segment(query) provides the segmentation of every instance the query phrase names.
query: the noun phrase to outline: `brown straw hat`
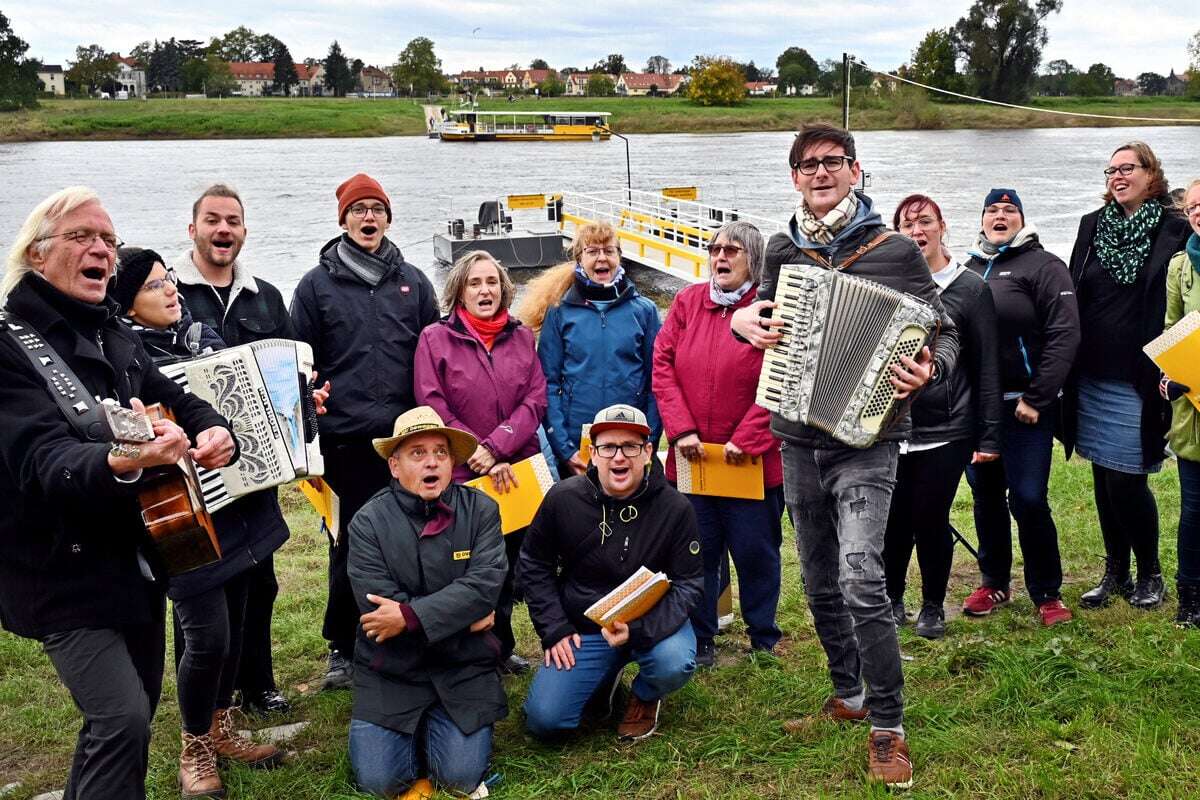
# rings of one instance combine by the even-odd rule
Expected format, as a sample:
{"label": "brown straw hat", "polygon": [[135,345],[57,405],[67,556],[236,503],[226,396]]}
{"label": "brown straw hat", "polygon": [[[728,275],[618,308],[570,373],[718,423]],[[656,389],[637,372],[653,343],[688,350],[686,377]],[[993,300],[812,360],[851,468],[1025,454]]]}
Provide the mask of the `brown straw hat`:
{"label": "brown straw hat", "polygon": [[377,453],[386,460],[405,439],[417,434],[428,433],[440,433],[447,437],[452,460],[456,466],[466,462],[475,451],[479,441],[470,433],[446,426],[438,413],[428,406],[419,406],[400,415],[395,421],[392,437],[372,439],[372,443]]}

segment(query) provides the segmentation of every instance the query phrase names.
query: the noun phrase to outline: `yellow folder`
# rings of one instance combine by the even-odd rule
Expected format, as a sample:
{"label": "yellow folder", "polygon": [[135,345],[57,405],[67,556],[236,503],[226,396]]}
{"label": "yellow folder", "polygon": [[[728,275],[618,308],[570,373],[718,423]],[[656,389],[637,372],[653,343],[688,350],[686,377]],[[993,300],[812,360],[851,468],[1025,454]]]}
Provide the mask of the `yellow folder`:
{"label": "yellow folder", "polygon": [[497,491],[490,476],[485,475],[464,484],[481,490],[499,504],[502,534],[507,534],[527,526],[533,519],[546,493],[554,483],[544,456],[540,453],[512,465],[512,470],[518,486],[503,494]]}
{"label": "yellow folder", "polygon": [[1168,330],[1144,346],[1143,350],[1170,379],[1191,388],[1186,397],[1200,411],[1200,311],[1191,311]]}
{"label": "yellow folder", "polygon": [[333,542],[337,542],[340,535],[340,500],[329,484],[319,477],[312,477],[299,482],[300,489],[313,507],[321,517],[323,529]]}
{"label": "yellow folder", "polygon": [[581,428],[581,435],[579,451],[582,462],[586,465],[590,465],[591,449],[591,445],[590,432],[591,424],[584,424]]}
{"label": "yellow folder", "polygon": [[683,457],[677,446],[675,452],[675,460],[678,491],[687,494],[759,500],[765,499],[762,458],[747,456],[740,465],[728,464],[724,457],[724,445],[718,444],[702,443],[703,456],[698,462],[692,462]]}

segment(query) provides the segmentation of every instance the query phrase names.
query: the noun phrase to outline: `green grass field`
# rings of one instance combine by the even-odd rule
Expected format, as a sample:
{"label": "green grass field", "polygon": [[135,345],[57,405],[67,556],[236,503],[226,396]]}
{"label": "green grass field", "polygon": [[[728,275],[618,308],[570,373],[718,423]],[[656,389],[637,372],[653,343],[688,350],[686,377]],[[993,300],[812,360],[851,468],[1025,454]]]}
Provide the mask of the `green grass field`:
{"label": "green grass field", "polygon": [[[951,618],[946,639],[928,643],[904,627],[900,634],[905,663],[908,732],[917,773],[912,798],[1193,798],[1200,761],[1200,633],[1175,630],[1172,605],[1151,613],[1135,612],[1123,603],[1099,612],[1078,613],[1073,624],[1043,630],[1022,587],[1017,556],[1017,600],[985,621],[960,618],[955,610],[976,582],[974,564],[958,547],[948,603]],[[718,668],[702,673],[664,705],[661,734],[637,746],[618,745],[609,728],[589,730],[565,747],[544,747],[523,734],[520,709],[529,679],[506,679],[512,714],[497,728],[494,766],[505,778],[494,794],[501,798],[769,798],[886,796],[865,786],[866,729],[810,719],[830,691],[822,653],[811,628],[788,530],[780,618],[785,635],[778,658],[748,658],[740,652],[747,642],[739,621],[720,642]],[[312,513],[294,488],[282,492],[294,537],[276,557],[282,590],[275,611],[275,672],[296,710],[286,721],[309,719],[312,724],[293,741],[288,764],[275,771],[225,770],[231,797],[306,800],[354,797],[346,753],[350,693],[317,694],[325,646],[319,634],[324,598],[325,551]],[[6,800],[20,800],[62,785],[80,719],[37,644],[0,633],[0,784],[23,782]],[[1051,501],[1058,520],[1065,571],[1064,598],[1071,607],[1100,574],[1103,560],[1086,463],[1057,459],[1051,481]],[[155,727],[149,784],[152,799],[175,798],[179,721],[170,669]],[[1151,481],[1160,504],[1165,574],[1174,575],[1178,490],[1173,463]],[[517,609],[519,651],[533,660],[541,654],[525,613]],[[954,508],[955,524],[973,540],[969,494],[964,483]],[[797,733],[783,733],[783,720],[809,716]],[[910,589],[909,607],[919,601]]]}
{"label": "green grass field", "polygon": [[[0,114],[0,142],[66,140],[357,137],[424,134],[425,125],[420,105],[408,99],[308,98],[235,98],[219,100],[154,99],[147,101],[47,100],[36,110]],[[562,98],[539,100],[524,98],[512,104],[500,98],[483,100],[482,108],[505,110],[582,110],[611,111],[613,127],[623,133],[731,132],[793,130],[805,121],[841,122],[840,98],[755,98],[738,107],[701,107],[681,98]],[[851,127],[856,130],[1101,126],[1121,123],[961,103],[932,103],[920,92],[907,92],[886,101],[856,94],[852,104]],[[1200,102],[1165,97],[1127,98],[1038,98],[1031,102],[1040,108],[1129,116],[1200,119]]]}

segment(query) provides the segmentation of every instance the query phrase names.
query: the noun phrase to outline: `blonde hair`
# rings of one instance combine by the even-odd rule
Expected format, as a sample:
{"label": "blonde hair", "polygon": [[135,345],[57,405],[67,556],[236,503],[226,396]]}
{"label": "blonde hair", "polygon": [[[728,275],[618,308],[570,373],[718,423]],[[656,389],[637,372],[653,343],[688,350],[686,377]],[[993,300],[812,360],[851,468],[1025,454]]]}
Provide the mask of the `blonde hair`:
{"label": "blonde hair", "polygon": [[1181,211],[1185,211],[1187,194],[1194,188],[1200,185],[1200,178],[1191,180],[1186,187],[1181,192],[1175,205]]}
{"label": "blonde hair", "polygon": [[471,269],[477,262],[486,259],[496,266],[499,277],[501,293],[499,300],[499,310],[509,309],[515,294],[515,288],[512,280],[504,266],[488,252],[483,250],[473,250],[464,254],[456,261],[448,275],[444,287],[441,300],[443,310],[447,313],[451,312],[460,301],[467,284]]}
{"label": "blonde hair", "polygon": [[613,227],[607,223],[601,222],[595,222],[580,226],[576,230],[572,246],[571,254],[576,262],[580,262],[584,249],[589,246],[601,246],[611,242],[616,246],[619,256],[621,249],[620,242]]}
{"label": "blonde hair", "polygon": [[575,263],[567,262],[548,269],[542,275],[525,285],[518,315],[519,319],[537,335],[540,333],[548,308],[558,304],[574,282]]}
{"label": "blonde hair", "polygon": [[35,246],[42,257],[48,253],[54,242],[49,237],[60,220],[77,208],[92,203],[100,203],[99,196],[91,189],[85,186],[72,186],[61,190],[46,198],[33,209],[16,235],[8,254],[3,277],[0,281],[0,303],[6,302],[9,295],[34,268],[29,258],[29,249]]}

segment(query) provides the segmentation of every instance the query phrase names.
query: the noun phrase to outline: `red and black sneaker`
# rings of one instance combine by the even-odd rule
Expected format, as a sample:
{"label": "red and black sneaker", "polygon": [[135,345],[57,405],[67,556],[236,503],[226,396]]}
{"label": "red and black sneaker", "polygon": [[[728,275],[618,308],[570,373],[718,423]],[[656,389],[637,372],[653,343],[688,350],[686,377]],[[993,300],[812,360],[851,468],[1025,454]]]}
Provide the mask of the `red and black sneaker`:
{"label": "red and black sneaker", "polygon": [[1008,603],[1011,599],[1011,591],[983,587],[979,587],[963,601],[963,613],[970,616],[987,616],[997,607]]}

